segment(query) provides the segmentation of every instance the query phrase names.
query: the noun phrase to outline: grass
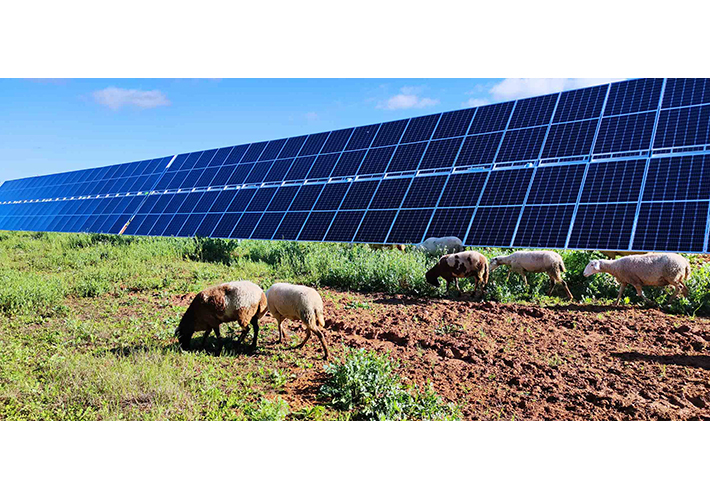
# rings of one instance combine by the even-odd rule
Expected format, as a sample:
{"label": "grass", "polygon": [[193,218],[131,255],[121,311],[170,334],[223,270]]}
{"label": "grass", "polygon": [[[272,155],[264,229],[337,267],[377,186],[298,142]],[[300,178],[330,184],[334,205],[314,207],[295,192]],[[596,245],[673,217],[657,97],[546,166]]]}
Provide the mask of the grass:
{"label": "grass", "polygon": [[[176,298],[220,282],[249,278],[264,289],[280,280],[343,291],[395,293],[418,297],[445,297],[445,286],[435,289],[425,282],[424,273],[436,260],[414,251],[374,251],[363,245],[130,237],[78,234],[0,233],[0,419],[93,420],[127,420],[341,419],[364,418],[413,419],[450,418],[454,416],[429,388],[413,389],[395,377],[387,360],[345,357],[342,366],[363,362],[365,373],[384,389],[364,387],[375,399],[352,396],[349,403],[340,403],[334,386],[328,397],[315,406],[292,408],[283,398],[285,386],[297,380],[304,369],[321,369],[319,363],[290,351],[250,356],[233,353],[218,357],[202,352],[177,352],[172,332],[185,308]],[[587,262],[598,255],[587,252],[562,252],[568,271],[566,278],[574,295],[590,303],[609,303],[615,299],[618,287],[609,275],[581,276]],[[559,297],[547,298],[548,277],[529,274],[527,288],[515,273],[506,281],[506,270],[496,270],[491,276],[487,299],[506,302],[519,301],[553,304],[562,301]],[[680,314],[710,314],[710,263],[695,265],[688,284],[691,296],[670,304],[670,291],[647,288],[646,293],[667,311]],[[345,299],[342,308],[366,311],[379,305],[359,299]],[[435,325],[432,332],[453,335],[460,331],[457,324]],[[340,377],[344,368],[334,363],[328,370],[332,377]],[[627,303],[642,303],[631,289],[626,298]],[[259,337],[276,335],[275,329],[265,326]],[[496,249],[480,249],[488,258],[502,252]],[[361,383],[341,380],[341,390]],[[471,283],[461,280],[463,292],[471,292]]]}

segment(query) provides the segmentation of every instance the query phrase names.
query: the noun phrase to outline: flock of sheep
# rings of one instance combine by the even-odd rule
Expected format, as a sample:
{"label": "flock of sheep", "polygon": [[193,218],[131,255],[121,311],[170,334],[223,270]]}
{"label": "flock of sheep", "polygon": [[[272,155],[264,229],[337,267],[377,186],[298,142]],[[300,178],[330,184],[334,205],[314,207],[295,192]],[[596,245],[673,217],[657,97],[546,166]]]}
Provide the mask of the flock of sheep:
{"label": "flock of sheep", "polygon": [[[211,331],[215,332],[221,348],[220,324],[235,321],[243,328],[237,343],[242,343],[249,330],[249,324],[253,326],[252,350],[256,348],[259,328],[258,321],[268,311],[277,320],[280,343],[284,337],[283,320],[288,319],[302,322],[306,327],[306,338],[293,349],[301,348],[314,332],[323,347],[324,359],[328,359],[328,350],[322,329],[325,325],[322,299],[316,290],[306,286],[277,282],[265,292],[251,281],[235,281],[211,287],[197,294],[183,316],[175,332],[183,349],[188,349],[194,332],[205,332],[202,343],[203,349]],[[416,248],[432,254],[448,251],[426,274],[426,281],[437,288],[441,277],[447,282],[447,293],[453,281],[460,294],[459,278],[472,278],[475,283],[474,294],[485,292],[490,272],[500,266],[508,266],[510,272],[519,273],[527,286],[526,273],[547,273],[551,280],[550,294],[558,283],[562,285],[569,300],[574,299],[562,276],[566,271],[561,255],[550,251],[518,251],[509,255],[494,257],[491,261],[477,251],[466,251],[458,237],[429,238]],[[617,306],[627,286],[632,285],[643,299],[649,302],[642,290],[643,286],[673,286],[675,299],[679,292],[687,297],[688,289],[685,283],[690,274],[690,264],[683,256],[671,253],[648,253],[623,257],[617,260],[591,260],[584,270],[585,278],[600,272],[611,274],[620,284]]]}

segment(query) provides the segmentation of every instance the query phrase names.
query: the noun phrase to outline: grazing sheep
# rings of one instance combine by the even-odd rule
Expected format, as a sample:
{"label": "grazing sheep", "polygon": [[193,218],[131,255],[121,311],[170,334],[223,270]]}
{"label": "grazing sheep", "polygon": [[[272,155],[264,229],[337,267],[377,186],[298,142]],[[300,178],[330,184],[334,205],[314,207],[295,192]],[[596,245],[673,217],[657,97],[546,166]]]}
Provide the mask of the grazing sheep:
{"label": "grazing sheep", "polygon": [[243,331],[237,342],[241,343],[249,330],[249,323],[254,327],[251,349],[256,349],[259,328],[258,321],[267,311],[267,297],[259,286],[249,281],[235,281],[221,284],[206,289],[197,294],[183,316],[175,332],[183,349],[189,349],[192,336],[195,331],[204,331],[202,345],[204,349],[210,331],[214,331],[221,347],[221,341],[219,325],[228,322],[237,321]]}
{"label": "grazing sheep", "polygon": [[459,238],[452,236],[448,237],[437,238],[433,237],[427,239],[418,245],[415,245],[417,249],[431,255],[436,255],[442,253],[458,253],[464,251],[463,243]]}
{"label": "grazing sheep", "polygon": [[589,262],[584,271],[584,276],[588,277],[595,273],[604,272],[611,274],[620,284],[619,293],[615,304],[618,305],[627,285],[630,284],[635,287],[638,294],[648,303],[653,303],[643,293],[642,286],[662,286],[671,285],[674,289],[673,300],[677,297],[679,290],[686,298],[688,294],[688,289],[684,282],[688,279],[691,271],[689,261],[680,255],[671,253],[648,253],[646,254],[623,257],[617,260],[593,260]]}
{"label": "grazing sheep", "polygon": [[501,265],[505,265],[509,266],[508,278],[513,270],[522,276],[526,286],[528,286],[525,272],[538,273],[543,272],[547,273],[551,280],[551,286],[547,294],[551,294],[558,282],[562,284],[569,299],[573,301],[573,297],[566,283],[562,278],[562,273],[566,271],[563,260],[559,254],[551,251],[517,251],[509,255],[503,256],[498,256],[490,260],[490,271],[492,271]]}
{"label": "grazing sheep", "polygon": [[475,282],[474,294],[478,291],[479,285],[481,285],[481,292],[485,294],[485,287],[488,281],[489,269],[488,262],[485,256],[475,251],[466,251],[453,254],[448,254],[441,257],[437,264],[426,273],[426,279],[428,283],[435,287],[439,287],[439,276],[447,281],[447,294],[449,290],[452,280],[461,294],[458,282],[459,278],[473,277]]}
{"label": "grazing sheep", "polygon": [[279,343],[283,340],[285,330],[282,323],[286,319],[299,320],[306,326],[307,332],[303,341],[292,349],[297,349],[303,347],[310,337],[312,331],[317,336],[322,345],[324,353],[324,359],[328,359],[328,351],[323,334],[319,327],[324,327],[323,304],[321,297],[315,289],[306,286],[283,283],[275,283],[266,292],[269,312],[277,320],[279,333]]}

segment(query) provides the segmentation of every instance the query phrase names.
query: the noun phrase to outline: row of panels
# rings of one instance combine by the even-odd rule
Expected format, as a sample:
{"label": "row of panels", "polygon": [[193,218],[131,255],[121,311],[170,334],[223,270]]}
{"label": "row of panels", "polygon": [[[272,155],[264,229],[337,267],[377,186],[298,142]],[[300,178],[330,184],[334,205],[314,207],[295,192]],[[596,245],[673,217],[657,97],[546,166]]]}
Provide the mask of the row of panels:
{"label": "row of panels", "polygon": [[[415,243],[432,236],[459,236],[467,245],[481,246],[627,250],[704,252],[709,201],[668,203],[641,203],[633,243],[630,248],[637,203],[580,205],[574,218],[574,205],[561,205],[459,208],[453,209],[363,210],[309,212],[260,212],[189,214],[136,215],[123,234],[189,237],[197,236],[244,239],[387,243]],[[5,217],[0,220],[0,229],[66,232],[87,232],[119,234],[131,218],[128,214]]]}
{"label": "row of panels", "polygon": [[[563,156],[568,157],[587,155],[597,132],[597,120],[589,120],[552,126],[548,133],[547,126],[466,137],[392,146],[298,158],[243,163],[236,165],[210,167],[199,164],[183,170],[184,162],[178,158],[167,172],[155,171],[151,162],[135,171],[138,175],[25,190],[23,196],[33,196],[25,199],[48,199],[106,194],[143,192],[154,188],[158,191],[215,187],[341,177],[362,176],[491,164],[495,161],[503,162]],[[654,124],[654,112],[603,119],[595,145],[594,153],[648,148]],[[686,108],[673,111],[694,113],[700,121],[683,121],[681,116],[661,116],[655,141],[658,146],[710,143],[710,105],[698,108]],[[15,190],[0,191],[0,201],[6,201],[20,195]],[[167,158],[156,162],[157,168],[167,163]],[[665,140],[671,135],[677,139],[669,142]]]}
{"label": "row of panels", "polygon": [[[416,118],[304,136],[178,155],[158,189],[180,189],[370,174],[510,162],[644,150],[649,148],[664,79],[641,79]],[[138,192],[150,189],[169,157],[121,165],[10,181],[0,186],[0,200],[38,199]],[[707,102],[705,79],[669,79],[663,93],[663,104],[684,105],[688,103],[696,107],[661,110],[654,148],[696,146],[710,143],[710,106],[695,106]]]}
{"label": "row of panels", "polygon": [[[0,206],[0,229],[118,232],[133,214],[138,214],[128,227],[127,234],[229,237],[233,238],[284,239],[418,243],[420,238],[436,235],[457,235],[475,245],[518,246],[576,247],[620,249],[628,248],[639,196],[643,202],[675,201],[681,203],[643,203],[639,211],[639,241],[650,241],[651,219],[644,219],[645,215],[681,219],[680,239],[667,238],[646,249],[665,249],[675,241],[686,251],[702,251],[707,217],[703,209],[710,197],[710,155],[651,159],[641,195],[646,160],[631,160],[599,163],[514,169],[351,182],[337,182],[157,195],[104,198],[41,203],[26,203]],[[569,229],[577,201],[579,206],[575,227],[567,244]],[[610,218],[619,222],[611,233],[603,221]],[[675,207],[695,207],[689,212],[678,212]],[[663,233],[663,225],[656,232]],[[683,231],[691,231],[689,238]]]}

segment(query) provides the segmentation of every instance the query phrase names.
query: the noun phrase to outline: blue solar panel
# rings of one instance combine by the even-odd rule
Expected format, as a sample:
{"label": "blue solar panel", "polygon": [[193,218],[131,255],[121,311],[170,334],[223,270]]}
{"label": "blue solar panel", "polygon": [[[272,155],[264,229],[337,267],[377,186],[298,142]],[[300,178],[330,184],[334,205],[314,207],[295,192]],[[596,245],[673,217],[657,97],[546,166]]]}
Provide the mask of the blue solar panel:
{"label": "blue solar panel", "polygon": [[298,186],[283,186],[278,189],[267,208],[267,211],[286,211],[290,206],[300,187]]}
{"label": "blue solar panel", "polygon": [[264,142],[255,143],[251,144],[241,160],[241,163],[247,163],[256,162],[260,157],[264,150],[268,144],[268,141],[262,141]]}
{"label": "blue solar panel", "polygon": [[261,161],[268,160],[272,160],[276,159],[279,155],[287,140],[288,139],[280,139],[278,140],[270,141],[265,149],[259,159]]}
{"label": "blue solar panel", "polygon": [[271,213],[265,213],[257,225],[254,231],[250,237],[252,239],[271,239],[279,226],[286,212],[273,212]]}
{"label": "blue solar panel", "polygon": [[510,170],[493,171],[490,176],[479,205],[515,205],[522,204],[533,173],[533,169],[514,169]]}
{"label": "blue solar panel", "polygon": [[498,247],[510,245],[518,218],[520,213],[521,207],[481,207],[477,209],[470,227],[469,233],[465,241],[465,245],[488,246]]}
{"label": "blue solar panel", "polygon": [[513,130],[509,130],[505,135],[496,160],[498,162],[504,162],[528,160],[536,160],[540,153],[547,130],[546,126],[539,127]]}
{"label": "blue solar panel", "polygon": [[542,167],[538,168],[532,183],[526,204],[530,205],[541,204],[552,204],[575,203],[579,193],[585,169],[585,164],[579,165],[553,166]]}
{"label": "blue solar panel", "polygon": [[319,153],[328,138],[329,132],[323,132],[325,133],[313,134],[310,135],[301,149],[298,156],[306,156],[315,155]]}
{"label": "blue solar panel", "polygon": [[353,128],[349,129],[339,130],[331,132],[322,149],[319,153],[330,153],[339,152],[343,151],[349,139],[353,132]]}
{"label": "blue solar panel", "polygon": [[430,139],[439,119],[440,115],[429,115],[410,119],[408,126],[401,140],[401,143],[410,143],[429,140]]}
{"label": "blue solar panel", "polygon": [[352,151],[343,153],[338,160],[337,164],[331,174],[332,177],[351,176],[356,174],[367,151],[361,150],[359,151]]}
{"label": "blue solar panel", "polygon": [[247,207],[246,211],[250,212],[255,211],[257,212],[264,211],[270,202],[275,193],[278,188],[273,187],[257,189],[256,193]]}
{"label": "blue solar panel", "polygon": [[451,175],[439,202],[439,207],[476,206],[484,184],[488,176],[488,172],[475,172],[453,175]]}
{"label": "blue solar panel", "polygon": [[397,214],[397,210],[383,210],[379,211],[367,211],[354,238],[354,241],[366,243],[373,243],[384,242],[391,226],[392,222]]}
{"label": "blue solar panel", "polygon": [[443,113],[440,120],[433,137],[433,139],[439,139],[462,136],[466,134],[474,114],[475,114],[475,108],[470,108],[462,110]]}
{"label": "blue solar panel", "polygon": [[228,238],[231,234],[235,228],[241,217],[242,213],[225,213],[222,217],[217,225],[211,235],[212,237],[221,238]]}
{"label": "blue solar panel", "polygon": [[434,175],[432,176],[418,177],[414,178],[407,194],[402,204],[402,208],[435,207],[448,177],[445,175]]}
{"label": "blue solar panel", "polygon": [[284,180],[292,180],[305,179],[312,166],[316,159],[316,156],[305,157],[297,158],[293,163]]}
{"label": "blue solar panel", "polygon": [[374,193],[380,181],[365,181],[363,182],[354,182],[346,195],[340,208],[342,210],[365,209],[368,207]]}
{"label": "blue solar panel", "polygon": [[574,210],[574,205],[548,205],[544,206],[526,206],[523,212],[519,227],[515,237],[514,246],[541,248],[557,248],[564,247],[567,235]]}
{"label": "blue solar panel", "polygon": [[584,185],[581,199],[581,203],[611,203],[629,201],[638,201],[646,160],[629,160],[625,161],[598,163],[590,165]]}
{"label": "blue solar panel", "polygon": [[384,123],[381,125],[373,142],[371,147],[378,147],[398,144],[408,124],[409,120],[406,119],[397,121]]}
{"label": "blue solar panel", "polygon": [[427,142],[420,142],[420,143],[400,145],[395,152],[387,168],[387,172],[393,172],[412,171],[416,170],[427,147]]}
{"label": "blue solar panel", "polygon": [[238,223],[235,225],[230,237],[234,239],[242,239],[249,238],[260,219],[262,215],[261,213],[253,212],[248,212],[243,214]]}
{"label": "blue solar panel", "polygon": [[308,179],[328,178],[340,156],[337,152],[336,154],[323,154],[318,156],[310,171],[307,176]]}
{"label": "blue solar panel", "polygon": [[356,128],[353,132],[345,149],[349,151],[369,148],[378,130],[380,125],[376,124],[377,125],[370,125]]}
{"label": "blue solar panel", "polygon": [[455,236],[464,241],[471,218],[475,209],[473,208],[466,208],[444,209],[440,208],[435,211],[424,239],[434,237]]}
{"label": "blue solar panel", "polygon": [[309,214],[308,212],[287,212],[273,236],[274,239],[295,240],[299,233]]}
{"label": "blue solar panel", "polygon": [[274,162],[271,168],[268,173],[264,179],[264,182],[269,182],[282,181],[285,177],[290,168],[294,161],[293,159],[282,159]]}
{"label": "blue solar panel", "polygon": [[370,149],[367,153],[362,163],[358,172],[358,175],[365,175],[381,173],[385,172],[395,150],[395,147],[384,147],[382,148]]}
{"label": "blue solar panel", "polygon": [[370,206],[371,209],[375,209],[398,208],[403,200],[412,179],[408,177],[404,178],[386,179],[380,182],[380,186],[375,194]]}
{"label": "blue solar panel", "polygon": [[249,184],[254,183],[261,183],[266,177],[269,171],[274,163],[273,161],[260,161],[255,163],[245,181],[245,183]]}
{"label": "blue solar panel", "polygon": [[598,124],[598,120],[587,120],[560,124],[552,125],[545,143],[542,158],[549,158],[588,155],[590,151],[592,143]]}
{"label": "blue solar panel", "polygon": [[582,120],[599,117],[601,112],[606,94],[609,86],[607,85],[598,86],[569,91],[561,93],[553,121],[555,123]]}
{"label": "blue solar panel", "polygon": [[305,143],[308,136],[301,136],[289,138],[280,153],[278,157],[281,159],[286,158],[291,158],[296,157],[299,152]]}
{"label": "blue solar panel", "polygon": [[548,124],[550,122],[558,97],[557,93],[543,96],[524,99],[518,101],[509,124],[508,128],[513,129],[518,128],[531,127]]}
{"label": "blue solar panel", "polygon": [[419,166],[420,170],[443,168],[447,168],[453,165],[462,144],[464,138],[456,138],[433,141],[430,142],[428,147]]}
{"label": "blue solar panel", "polygon": [[678,200],[687,200],[710,199],[710,155],[696,155],[695,156],[669,157],[651,160],[644,189],[643,201]]}
{"label": "blue solar panel", "polygon": [[325,241],[332,241],[349,242],[353,240],[356,231],[364,215],[365,211],[346,211],[342,212],[338,212],[333,220],[329,229],[324,238]]}
{"label": "blue solar panel", "polygon": [[220,148],[215,154],[211,160],[208,166],[219,166],[224,165],[227,158],[232,151],[234,147],[227,147],[223,148]]}
{"label": "blue solar panel", "polygon": [[308,185],[302,185],[290,208],[291,211],[310,210],[314,205],[325,185],[323,184],[312,184]]}
{"label": "blue solar panel", "polygon": [[431,208],[424,210],[401,210],[394,221],[390,232],[387,238],[387,243],[397,243],[401,244],[418,243],[422,240],[433,211]]}
{"label": "blue solar panel", "polygon": [[710,79],[704,78],[669,78],[666,82],[662,107],[667,108],[710,103]]}
{"label": "blue solar panel", "polygon": [[322,241],[335,214],[332,210],[328,212],[312,212],[306,221],[298,237],[298,240],[303,241]]}
{"label": "blue solar panel", "polygon": [[341,182],[335,183],[326,184],[313,208],[315,210],[336,210],[340,205],[346,192],[350,186],[350,182]]}
{"label": "blue solar panel", "polygon": [[497,133],[483,134],[466,137],[456,162],[456,166],[480,165],[493,163],[497,151],[503,136],[502,131]]}
{"label": "blue solar panel", "polygon": [[224,163],[224,165],[233,165],[239,163],[248,149],[249,145],[241,145],[239,146],[235,146],[229,154],[227,158]]}
{"label": "blue solar panel", "polygon": [[582,249],[627,249],[629,245],[637,204],[632,202],[625,204],[606,204],[580,205],[576,214],[569,244],[569,248]]}
{"label": "blue solar panel", "polygon": [[610,88],[604,115],[605,116],[615,115],[629,113],[635,113],[657,109],[661,93],[663,83],[663,79],[638,79],[612,83]]}
{"label": "blue solar panel", "polygon": [[477,112],[473,120],[468,133],[473,135],[474,134],[489,132],[501,131],[505,129],[516,102],[507,102],[503,103],[490,105],[478,108]]}
{"label": "blue solar panel", "polygon": [[649,148],[653,128],[655,119],[655,113],[640,113],[642,114],[625,115],[602,119],[601,125],[593,153],[625,152],[624,151],[644,150]]}
{"label": "blue solar panel", "polygon": [[654,143],[654,148],[666,148],[710,144],[710,104],[705,106],[665,110],[661,111]]}
{"label": "blue solar panel", "polygon": [[642,203],[633,243],[633,249],[653,251],[682,251],[703,252],[708,211],[708,201],[703,202],[671,203]]}

